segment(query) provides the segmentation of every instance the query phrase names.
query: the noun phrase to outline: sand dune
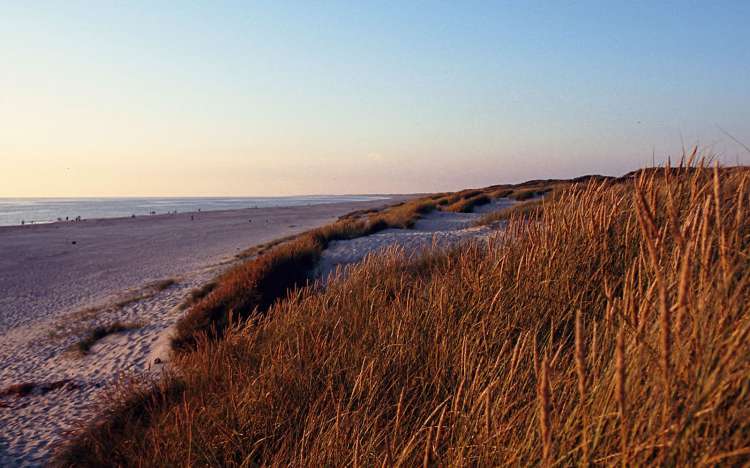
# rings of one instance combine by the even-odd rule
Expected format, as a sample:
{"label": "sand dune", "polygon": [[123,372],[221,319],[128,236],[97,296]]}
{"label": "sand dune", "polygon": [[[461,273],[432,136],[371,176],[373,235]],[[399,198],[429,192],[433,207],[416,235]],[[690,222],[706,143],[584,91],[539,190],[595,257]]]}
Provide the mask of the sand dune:
{"label": "sand dune", "polygon": [[[236,262],[235,255],[241,249],[328,223],[351,210],[382,206],[383,202],[346,203],[299,208],[271,208],[46,225],[23,228],[0,228],[0,287],[5,292],[0,302],[0,390],[12,384],[31,382],[39,384],[28,396],[0,395],[0,466],[45,464],[56,444],[65,439],[66,431],[96,416],[99,402],[117,381],[136,375],[158,374],[169,357],[169,329],[185,310],[180,306],[193,289],[201,287]],[[323,278],[347,265],[361,261],[365,256],[397,244],[412,253],[437,245],[446,247],[468,239],[485,237],[496,230],[473,226],[482,213],[498,210],[516,203],[506,198],[477,208],[476,213],[431,212],[418,221],[413,229],[388,229],[366,237],[332,242],[323,253],[316,275]],[[130,329],[110,335],[96,342],[85,355],[75,345],[94,328],[115,323],[127,324]]]}
{"label": "sand dune", "polygon": [[[41,386],[32,390],[29,396],[0,395],[0,466],[39,465],[48,459],[51,450],[77,422],[93,417],[97,399],[104,395],[110,384],[129,375],[155,371],[153,362],[162,358],[168,341],[165,332],[183,312],[179,307],[191,290],[206,283],[233,263],[236,252],[248,247],[325,224],[350,211],[381,206],[396,199],[388,200],[283,208],[268,208],[172,215],[0,228],[0,390],[14,384],[32,382],[43,384],[58,383],[51,392]],[[118,321],[135,326],[132,330],[111,335],[98,341],[85,356],[70,348],[96,326],[111,324]]]}
{"label": "sand dune", "polygon": [[408,253],[417,253],[434,245],[438,247],[447,247],[469,239],[485,237],[497,231],[487,226],[474,226],[475,221],[485,213],[501,210],[518,203],[511,199],[501,198],[488,204],[476,207],[474,213],[458,213],[438,211],[431,212],[416,222],[413,229],[388,229],[369,236],[342,241],[333,241],[323,253],[316,274],[324,280],[339,269],[362,260],[368,255],[395,246],[401,247]]}

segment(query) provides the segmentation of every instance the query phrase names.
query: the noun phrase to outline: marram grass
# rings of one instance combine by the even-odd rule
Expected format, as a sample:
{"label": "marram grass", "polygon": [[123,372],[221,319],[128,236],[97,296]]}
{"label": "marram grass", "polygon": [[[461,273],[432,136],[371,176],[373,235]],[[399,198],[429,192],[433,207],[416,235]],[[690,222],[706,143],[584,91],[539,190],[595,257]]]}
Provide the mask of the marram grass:
{"label": "marram grass", "polygon": [[87,429],[56,459],[60,465],[237,466],[354,466],[621,465],[625,466],[742,465],[750,462],[750,279],[749,172],[744,169],[712,169],[701,167],[644,172],[633,180],[578,183],[543,204],[536,222],[515,214],[494,240],[409,258],[397,249],[369,257],[323,289],[313,286],[294,291],[252,323],[229,325],[222,341],[197,339],[195,350],[179,354],[175,373],[153,388],[131,389],[101,422]]}

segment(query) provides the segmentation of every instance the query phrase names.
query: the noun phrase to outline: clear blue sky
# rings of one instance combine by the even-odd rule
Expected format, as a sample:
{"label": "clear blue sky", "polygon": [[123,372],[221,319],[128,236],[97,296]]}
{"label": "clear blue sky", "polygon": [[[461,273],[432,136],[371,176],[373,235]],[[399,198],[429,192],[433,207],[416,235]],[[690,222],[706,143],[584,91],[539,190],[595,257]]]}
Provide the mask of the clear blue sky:
{"label": "clear blue sky", "polygon": [[750,146],[750,1],[344,2],[159,2],[5,2],[0,21],[0,196],[167,195],[254,195],[324,193],[434,191],[545,177],[567,177],[590,173],[620,174],[650,162],[679,154],[681,144],[701,144],[719,154],[725,163],[750,162],[750,155],[718,130],[719,126]]}

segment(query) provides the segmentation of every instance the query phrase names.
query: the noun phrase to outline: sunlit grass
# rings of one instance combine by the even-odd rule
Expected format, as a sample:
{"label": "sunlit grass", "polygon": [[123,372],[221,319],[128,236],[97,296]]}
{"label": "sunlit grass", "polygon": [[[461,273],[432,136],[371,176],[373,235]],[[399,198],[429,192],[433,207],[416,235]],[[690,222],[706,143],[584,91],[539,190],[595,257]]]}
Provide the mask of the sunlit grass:
{"label": "sunlit grass", "polygon": [[489,243],[472,243],[450,251],[410,257],[397,249],[371,257],[321,288],[305,287],[272,304],[262,318],[227,329],[221,341],[197,339],[194,351],[179,354],[174,363],[177,371],[152,389],[131,391],[113,406],[105,420],[82,433],[57,460],[61,463],[147,465],[413,466],[574,465],[672,466],[726,464],[742,466],[750,461],[750,320],[747,313],[750,296],[750,226],[747,221],[749,171],[698,169],[651,171],[631,180],[577,184],[544,202],[531,223],[524,216],[510,216],[505,230]]}

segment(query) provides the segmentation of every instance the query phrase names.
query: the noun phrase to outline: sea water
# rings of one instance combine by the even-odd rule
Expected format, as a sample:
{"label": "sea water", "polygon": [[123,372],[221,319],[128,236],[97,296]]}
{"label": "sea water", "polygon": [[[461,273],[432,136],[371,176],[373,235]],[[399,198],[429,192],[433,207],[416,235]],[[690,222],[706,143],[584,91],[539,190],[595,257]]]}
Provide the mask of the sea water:
{"label": "sea water", "polygon": [[0,198],[0,226],[46,223],[69,220],[82,219],[112,218],[186,212],[227,210],[251,208],[287,207],[326,204],[340,202],[368,201],[388,198],[380,196],[341,195],[337,196],[256,197],[196,197],[174,198]]}

